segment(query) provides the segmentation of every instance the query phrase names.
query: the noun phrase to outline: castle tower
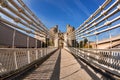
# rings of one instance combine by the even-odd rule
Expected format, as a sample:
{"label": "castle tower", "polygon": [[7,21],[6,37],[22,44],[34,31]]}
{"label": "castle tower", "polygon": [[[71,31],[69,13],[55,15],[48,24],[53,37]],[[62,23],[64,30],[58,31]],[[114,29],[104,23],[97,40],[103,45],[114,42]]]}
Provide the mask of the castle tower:
{"label": "castle tower", "polygon": [[[75,34],[72,32],[75,30],[74,27],[73,27],[68,24],[67,26],[67,30],[65,35],[64,36],[65,41],[64,45],[66,46],[70,46],[70,47],[74,45],[74,43],[73,43],[75,40]],[[66,36],[70,35],[73,36],[69,38]],[[72,33],[74,34],[71,34]]]}
{"label": "castle tower", "polygon": [[58,33],[59,29],[58,31],[58,25],[57,25],[53,27],[49,30],[50,35],[52,35],[52,38],[50,38],[50,41],[52,45],[50,46],[58,47]]}

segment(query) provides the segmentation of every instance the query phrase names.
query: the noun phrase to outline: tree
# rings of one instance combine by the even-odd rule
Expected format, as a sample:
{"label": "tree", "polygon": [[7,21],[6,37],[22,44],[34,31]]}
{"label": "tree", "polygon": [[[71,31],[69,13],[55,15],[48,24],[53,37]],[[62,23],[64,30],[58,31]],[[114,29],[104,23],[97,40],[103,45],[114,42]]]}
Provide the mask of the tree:
{"label": "tree", "polygon": [[92,48],[92,46],[88,44],[88,39],[86,37],[85,39],[79,42],[80,49],[81,48]]}
{"label": "tree", "polygon": [[84,48],[87,43],[88,43],[88,39],[86,37],[84,40]]}
{"label": "tree", "polygon": [[83,48],[83,41],[80,41],[79,44],[80,48]]}

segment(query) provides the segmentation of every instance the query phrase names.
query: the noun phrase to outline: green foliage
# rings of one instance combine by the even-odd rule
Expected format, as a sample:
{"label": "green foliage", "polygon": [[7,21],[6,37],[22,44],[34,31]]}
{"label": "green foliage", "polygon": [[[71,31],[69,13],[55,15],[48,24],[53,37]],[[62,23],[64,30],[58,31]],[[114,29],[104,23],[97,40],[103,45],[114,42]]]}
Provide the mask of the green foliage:
{"label": "green foliage", "polygon": [[88,43],[88,39],[86,37],[84,40],[84,46]]}
{"label": "green foliage", "polygon": [[79,43],[79,47],[82,48],[83,48],[83,41],[80,41]]}
{"label": "green foliage", "polygon": [[84,40],[79,42],[79,47],[82,48],[92,48],[92,46],[88,44],[88,39],[86,37]]}

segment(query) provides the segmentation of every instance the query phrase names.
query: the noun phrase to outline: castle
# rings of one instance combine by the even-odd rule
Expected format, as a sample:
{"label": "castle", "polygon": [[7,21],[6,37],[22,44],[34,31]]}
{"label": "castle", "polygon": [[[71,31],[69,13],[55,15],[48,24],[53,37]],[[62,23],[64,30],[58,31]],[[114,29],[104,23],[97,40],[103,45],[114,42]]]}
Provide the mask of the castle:
{"label": "castle", "polygon": [[[57,25],[53,27],[49,30],[50,34],[54,37],[50,38],[50,40],[49,41],[51,46],[57,47],[61,48],[69,46],[73,46],[73,43],[75,39],[75,37],[71,38],[66,37],[71,34],[69,33],[71,33],[75,30],[74,27],[73,27],[69,25],[67,25],[67,27],[65,28],[67,28],[66,32],[62,32],[58,29],[58,25]],[[73,35],[74,35],[74,34],[73,33]]]}

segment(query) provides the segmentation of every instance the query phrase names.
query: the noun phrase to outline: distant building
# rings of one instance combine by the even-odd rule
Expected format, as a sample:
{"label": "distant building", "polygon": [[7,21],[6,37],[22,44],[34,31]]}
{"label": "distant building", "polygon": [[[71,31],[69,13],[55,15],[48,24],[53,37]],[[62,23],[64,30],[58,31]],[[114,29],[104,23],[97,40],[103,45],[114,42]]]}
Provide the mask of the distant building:
{"label": "distant building", "polygon": [[91,48],[103,49],[116,48],[120,48],[120,35],[116,36],[115,36],[110,39],[111,38],[101,40],[96,43],[97,42],[92,42],[89,44],[93,47]]}

